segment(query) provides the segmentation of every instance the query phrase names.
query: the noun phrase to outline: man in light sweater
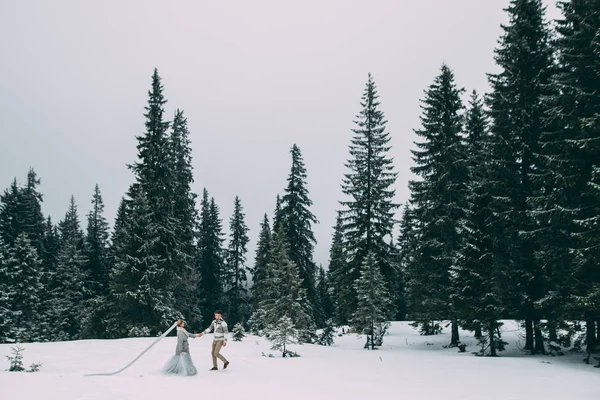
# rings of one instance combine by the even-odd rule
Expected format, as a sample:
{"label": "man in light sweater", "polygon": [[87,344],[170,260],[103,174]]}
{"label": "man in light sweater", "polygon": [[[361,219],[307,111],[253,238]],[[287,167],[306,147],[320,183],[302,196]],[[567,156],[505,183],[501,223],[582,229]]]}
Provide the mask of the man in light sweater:
{"label": "man in light sweater", "polygon": [[198,335],[202,336],[211,332],[212,330],[214,333],[214,338],[212,346],[212,352],[213,368],[210,370],[218,370],[217,363],[217,358],[221,360],[224,364],[224,370],[228,367],[229,363],[220,353],[221,347],[226,347],[227,343],[227,339],[228,331],[227,324],[222,318],[222,311],[218,310],[214,313],[215,320],[211,324],[204,332]]}

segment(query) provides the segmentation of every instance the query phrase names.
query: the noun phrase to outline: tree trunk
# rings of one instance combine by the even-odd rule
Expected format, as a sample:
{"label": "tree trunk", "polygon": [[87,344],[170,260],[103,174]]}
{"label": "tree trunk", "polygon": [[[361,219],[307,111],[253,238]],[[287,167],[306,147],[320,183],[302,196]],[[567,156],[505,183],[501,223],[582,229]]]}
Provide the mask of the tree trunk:
{"label": "tree trunk", "polygon": [[532,319],[528,318],[526,318],[524,323],[525,325],[525,332],[526,336],[525,341],[525,345],[524,349],[533,351],[534,347],[534,338],[533,327],[533,323]]}
{"label": "tree trunk", "polygon": [[594,320],[586,320],[586,331],[587,347],[586,349],[588,353],[593,353],[595,349],[596,345],[596,325]]}
{"label": "tree trunk", "polygon": [[458,324],[457,320],[452,320],[451,325],[451,340],[450,347],[457,347],[460,342]]}
{"label": "tree trunk", "polygon": [[599,344],[600,344],[600,320],[598,320],[597,323],[596,333],[597,337],[596,343]]}
{"label": "tree trunk", "polygon": [[552,322],[549,322],[549,340],[556,343],[558,342],[557,325],[558,324],[554,321],[550,321]]}
{"label": "tree trunk", "polygon": [[546,354],[545,350],[544,341],[541,329],[539,320],[534,321],[535,344],[534,352],[533,350],[532,354]]}
{"label": "tree trunk", "polygon": [[496,348],[497,346],[495,335],[495,328],[490,328],[488,332],[489,338],[490,356],[495,357],[497,356]]}
{"label": "tree trunk", "polygon": [[482,337],[482,331],[481,324],[478,323],[475,328],[475,333],[474,335],[476,339],[478,339]]}

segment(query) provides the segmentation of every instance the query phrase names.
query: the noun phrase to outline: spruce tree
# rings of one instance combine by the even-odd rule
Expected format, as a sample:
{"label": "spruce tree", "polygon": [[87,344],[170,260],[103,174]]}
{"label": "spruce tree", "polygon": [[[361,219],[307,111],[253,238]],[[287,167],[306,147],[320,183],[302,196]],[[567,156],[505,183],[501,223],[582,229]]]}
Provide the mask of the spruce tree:
{"label": "spruce tree", "polygon": [[44,252],[42,256],[45,274],[51,274],[56,264],[56,263],[60,249],[60,235],[57,226],[53,222],[50,216],[48,216],[45,222],[44,229],[44,242],[43,244]]}
{"label": "spruce tree", "polygon": [[120,294],[116,284],[115,279],[121,279],[125,281],[124,271],[122,269],[128,259],[129,249],[130,221],[128,213],[130,213],[129,200],[121,198],[115,219],[114,226],[110,239],[109,258],[109,283],[108,292],[105,296],[92,300],[88,303],[91,310],[86,317],[82,334],[82,338],[111,338],[122,337],[127,335],[123,326],[121,325],[122,319],[126,317],[123,313],[116,312],[115,307],[119,307],[118,297]]}
{"label": "spruce tree", "polygon": [[416,256],[416,251],[418,243],[418,235],[417,222],[415,218],[414,211],[407,202],[404,207],[399,225],[400,232],[397,243],[398,251],[398,285],[400,292],[396,303],[397,315],[397,320],[404,320],[408,311],[407,308],[407,296],[406,289],[408,284],[407,279],[407,271],[411,269]]}
{"label": "spruce tree", "polygon": [[559,68],[549,87],[556,91],[546,99],[549,107],[549,126],[541,137],[542,147],[541,152],[544,163],[545,183],[550,186],[540,207],[546,220],[543,252],[547,253],[544,268],[551,283],[548,295],[544,297],[544,305],[556,311],[550,315],[551,319],[572,319],[585,321],[586,344],[589,353],[595,351],[600,344],[600,266],[595,249],[598,244],[598,218],[600,214],[598,184],[599,151],[597,144],[600,137],[600,99],[598,95],[600,84],[600,16],[597,11],[600,7],[600,1],[596,0],[559,1],[563,16],[557,23],[558,36],[556,42]]}
{"label": "spruce tree", "polygon": [[282,357],[296,355],[288,350],[288,346],[291,344],[296,344],[300,342],[299,337],[299,333],[290,317],[284,315],[273,325],[268,334],[268,338],[272,343],[272,350],[277,350],[282,352]]}
{"label": "spruce tree", "polygon": [[20,190],[19,209],[19,214],[20,224],[23,232],[27,234],[32,244],[36,249],[39,256],[44,253],[43,243],[44,233],[44,218],[41,210],[42,196],[37,188],[40,183],[40,180],[34,170],[30,169],[27,176],[27,184]]}
{"label": "spruce tree", "polygon": [[418,149],[412,151],[416,166],[410,169],[422,180],[409,182],[416,219],[420,222],[418,247],[415,258],[407,272],[409,282],[407,293],[412,318],[417,321],[426,322],[445,319],[450,319],[452,323],[451,345],[456,346],[459,341],[456,315],[448,298],[453,292],[451,282],[451,268],[462,246],[461,225],[465,217],[468,176],[465,148],[461,136],[463,117],[461,96],[463,89],[458,88],[454,80],[454,74],[447,65],[442,65],[441,72],[427,90],[421,106],[423,113],[421,119],[422,128],[414,131],[423,141],[416,143]]}
{"label": "spruce tree", "polygon": [[0,233],[6,245],[12,245],[20,234],[24,232],[22,219],[20,217],[20,193],[21,189],[18,184],[16,178],[15,178],[8,189],[4,190],[4,194],[0,197],[1,204],[0,209]]}
{"label": "spruce tree", "polygon": [[87,260],[75,241],[63,242],[57,261],[55,273],[50,281],[51,308],[49,318],[53,340],[61,341],[79,339],[82,326],[81,322],[84,317],[84,302],[89,296],[85,286],[85,267]]}
{"label": "spruce tree", "polygon": [[340,212],[338,210],[330,251],[330,256],[329,267],[327,273],[327,278],[330,284],[330,295],[333,305],[334,311],[332,316],[336,324],[344,324],[350,320],[351,314],[348,305],[351,304],[351,286],[349,280],[352,276],[345,274],[346,270],[346,253],[344,247],[343,224],[343,220]]}
{"label": "spruce tree", "polygon": [[351,324],[355,331],[367,336],[366,348],[370,347],[373,351],[376,345],[375,337],[377,330],[381,330],[387,320],[386,316],[390,315],[389,309],[393,307],[386,283],[382,274],[378,266],[376,257],[373,253],[369,253],[365,259],[361,271],[361,275],[355,284],[355,288],[358,298],[358,307],[352,317]]}
{"label": "spruce tree", "polygon": [[267,268],[264,286],[264,299],[259,307],[266,312],[266,325],[273,327],[282,316],[290,318],[294,327],[298,329],[301,341],[311,341],[314,330],[314,324],[311,306],[307,299],[306,289],[302,287],[298,268],[294,262],[289,259],[289,246],[284,232],[281,228],[278,232],[274,232],[271,261]]}
{"label": "spruce tree", "polygon": [[204,321],[211,321],[214,311],[219,308],[223,300],[223,284],[222,280],[224,271],[222,222],[219,215],[219,210],[213,198],[209,199],[208,191],[204,188],[201,206],[199,240],[199,276],[198,291],[201,301],[201,310]]}
{"label": "spruce tree", "polygon": [[192,154],[187,121],[182,111],[176,110],[168,140],[170,159],[170,172],[172,176],[171,183],[173,200],[172,213],[174,224],[175,249],[171,250],[176,278],[176,302],[183,307],[181,311],[190,327],[200,327],[201,319],[196,290],[198,282],[198,272],[196,266],[198,258],[196,244],[198,215],[195,207],[197,195],[192,191],[193,177]]}
{"label": "spruce tree", "polygon": [[58,227],[60,235],[61,246],[67,243],[75,243],[80,249],[83,245],[84,234],[81,228],[78,214],[78,210],[74,196],[71,196],[69,205],[66,213],[64,219],[59,222]]}
{"label": "spruce tree", "polygon": [[242,340],[245,336],[245,331],[242,323],[238,322],[233,326],[232,333],[233,333],[232,337],[234,341],[242,341]]}
{"label": "spruce tree", "polygon": [[79,338],[81,327],[81,321],[84,316],[84,300],[89,299],[86,271],[85,269],[88,261],[84,253],[84,236],[80,226],[76,203],[72,195],[69,206],[64,218],[59,224],[60,240],[60,248],[54,272],[48,281],[48,288],[50,292],[50,302],[51,306],[48,317],[53,340],[71,340]]}
{"label": "spruce tree", "polygon": [[[174,193],[177,182],[172,146],[168,132],[170,123],[164,119],[164,106],[167,101],[164,97],[161,79],[155,68],[152,78],[152,86],[148,94],[148,103],[145,109],[145,133],[137,137],[137,161],[129,166],[135,177],[135,182],[130,189],[129,197],[131,201],[131,216],[143,215],[146,220],[146,233],[137,232],[141,227],[137,221],[132,220],[131,242],[140,244],[138,239],[143,236],[152,241],[142,244],[145,250],[137,254],[142,258],[128,264],[132,267],[138,263],[145,263],[151,259],[148,270],[161,275],[157,282],[149,283],[155,292],[148,294],[156,299],[145,299],[149,303],[162,302],[161,307],[150,317],[140,315],[137,320],[130,323],[137,323],[136,327],[147,327],[152,332],[159,332],[164,326],[155,325],[179,315],[179,310],[176,310],[174,293],[177,289],[181,272],[178,257],[179,241],[177,227],[178,222],[173,213],[174,203]],[[165,312],[173,312],[178,315],[165,316]],[[136,211],[137,206],[144,207]],[[159,281],[161,285],[153,285]],[[149,209],[149,215],[145,214]]]}
{"label": "spruce tree", "polygon": [[[350,290],[347,296],[338,298],[338,308],[341,315],[350,315],[358,308],[357,297],[354,284],[360,275],[360,269],[368,253],[373,253],[391,294],[397,294],[396,282],[397,278],[393,256],[389,243],[394,225],[394,215],[397,205],[393,203],[394,191],[393,186],[396,180],[397,174],[393,169],[393,160],[388,154],[390,147],[390,137],[386,129],[387,122],[383,113],[379,108],[380,102],[375,84],[370,73],[361,102],[362,109],[357,116],[356,125],[349,149],[351,158],[346,165],[349,170],[342,183],[342,191],[350,200],[340,202],[344,209],[342,213],[343,221],[344,245],[348,260],[339,272],[341,280]],[[394,312],[390,309],[385,311]]]}
{"label": "spruce tree", "polygon": [[5,274],[9,271],[5,268],[7,253],[7,247],[4,243],[2,236],[0,234],[0,343],[6,343],[8,340],[8,331],[10,327],[8,322],[9,318],[9,297],[8,295],[9,291],[8,280]]}
{"label": "spruce tree", "polygon": [[327,278],[324,268],[320,265],[319,269],[316,288],[318,301],[317,305],[318,309],[316,310],[315,315],[319,317],[316,320],[320,322],[317,324],[317,328],[321,328],[325,327],[325,322],[332,317],[334,311],[331,296],[330,287],[330,283]]}
{"label": "spruce tree", "polygon": [[112,337],[138,336],[141,332],[156,335],[170,325],[173,319],[180,316],[179,312],[173,307],[174,301],[173,291],[169,289],[172,278],[164,267],[164,260],[157,254],[156,247],[161,238],[156,225],[152,223],[153,211],[142,190],[135,191],[134,185],[127,196],[131,199],[125,203],[124,211],[124,218],[115,223],[115,231],[113,245],[117,246],[115,250],[115,263],[112,270],[110,284],[110,313],[107,330]]}
{"label": "spruce tree", "polygon": [[317,340],[317,344],[325,346],[329,346],[333,345],[334,341],[335,327],[332,319],[327,319],[324,326],[322,331],[319,335]]}
{"label": "spruce tree", "polygon": [[252,302],[254,311],[258,310],[260,302],[263,300],[263,285],[265,278],[265,272],[270,261],[271,247],[271,231],[267,214],[265,214],[261,223],[255,258],[254,266],[251,271],[252,275]]}
{"label": "spruce tree", "polygon": [[493,217],[493,212],[490,206],[489,184],[488,180],[489,166],[489,149],[490,143],[486,118],[482,102],[477,93],[473,91],[466,119],[466,144],[469,157],[467,165],[469,174],[469,193],[467,197],[468,204],[463,236],[464,240],[453,270],[453,286],[458,289],[451,296],[453,305],[464,327],[483,334],[476,334],[482,345],[481,355],[495,356],[503,347],[500,334],[502,324],[499,320],[505,316],[507,311],[504,304],[506,273],[501,264],[496,263],[493,254],[493,242],[495,233],[490,228],[489,222]]}
{"label": "spruce tree", "polygon": [[48,334],[39,328],[39,308],[44,290],[40,280],[42,262],[38,256],[37,252],[26,233],[20,233],[12,245],[6,245],[0,242],[0,250],[3,254],[3,260],[0,264],[0,280],[3,292],[0,296],[0,313],[2,317],[0,342],[7,343],[44,340],[48,338]]}
{"label": "spruce tree", "polygon": [[281,228],[282,228],[283,219],[282,210],[282,200],[279,194],[276,197],[276,204],[273,216],[273,227],[272,232],[276,232]]}
{"label": "spruce tree", "polygon": [[87,261],[85,268],[87,277],[86,278],[88,295],[93,298],[99,297],[104,295],[108,292],[109,266],[108,244],[109,234],[109,228],[108,223],[104,215],[104,205],[101,193],[98,185],[96,185],[92,199],[92,208],[87,216],[87,233],[85,237],[85,254]]}
{"label": "spruce tree", "polygon": [[526,333],[525,348],[535,353],[544,353],[544,346],[540,323],[541,315],[535,304],[548,292],[543,269],[535,255],[539,248],[539,242],[531,235],[537,228],[529,199],[537,197],[541,188],[534,175],[542,166],[538,156],[541,134],[546,130],[548,106],[544,99],[552,90],[550,84],[554,72],[553,55],[548,24],[545,20],[545,8],[540,0],[512,0],[506,10],[509,16],[509,23],[502,26],[504,32],[495,51],[495,60],[502,72],[488,75],[492,90],[487,100],[491,118],[491,131],[493,135],[491,155],[492,160],[491,187],[495,219],[494,226],[499,234],[495,252],[496,260],[510,272],[512,297],[507,300],[517,318],[524,320]]}
{"label": "spruce tree", "polygon": [[226,301],[228,308],[228,318],[231,322],[236,323],[243,322],[248,316],[246,304],[247,302],[247,291],[245,286],[247,279],[246,256],[248,240],[248,229],[245,222],[245,216],[240,199],[236,196],[234,202],[234,211],[229,223],[230,234],[224,278]]}
{"label": "spruce tree", "polygon": [[[316,242],[312,229],[312,224],[317,224],[317,219],[310,210],[312,203],[309,197],[306,180],[307,174],[301,152],[298,146],[294,144],[290,151],[292,158],[292,164],[285,193],[281,200],[281,215],[283,228],[289,245],[289,256],[291,261],[295,263],[299,270],[302,287],[306,290],[309,303],[316,310],[319,300],[317,296],[315,282],[317,269],[313,259],[313,253]],[[318,319],[318,315],[314,315],[318,323],[325,322]]]}

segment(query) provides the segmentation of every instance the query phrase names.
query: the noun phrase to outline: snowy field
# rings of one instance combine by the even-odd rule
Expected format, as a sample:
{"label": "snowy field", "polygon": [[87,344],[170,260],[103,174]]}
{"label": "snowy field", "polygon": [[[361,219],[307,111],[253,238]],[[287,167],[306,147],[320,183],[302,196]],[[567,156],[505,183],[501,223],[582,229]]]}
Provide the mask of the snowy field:
{"label": "snowy field", "polygon": [[[583,364],[581,354],[556,357],[523,355],[517,348],[518,337],[514,325],[508,322],[504,336],[510,345],[500,358],[483,358],[441,347],[450,341],[447,334],[424,338],[405,323],[394,323],[381,350],[369,351],[363,349],[364,339],[352,334],[337,338],[333,347],[312,345],[294,346],[301,358],[283,359],[262,339],[250,336],[239,342],[230,341],[222,353],[232,362],[227,370],[211,371],[210,348],[212,337],[190,339],[190,351],[199,372],[195,377],[162,376],[159,369],[173,353],[176,343],[174,337],[166,337],[127,370],[116,376],[84,377],[86,373],[111,372],[123,367],[151,343],[153,339],[90,340],[69,342],[25,344],[24,363],[26,367],[35,362],[43,362],[42,371],[35,373],[7,373],[8,362],[4,356],[10,353],[10,345],[0,345],[0,399],[89,400],[165,399],[180,396],[187,398],[280,399],[326,399],[361,400],[381,398],[390,399],[459,399],[464,400],[557,399],[600,400],[600,370]],[[468,335],[461,338],[468,346],[467,351],[475,351],[476,341]],[[262,357],[262,352],[274,354],[276,358]]]}

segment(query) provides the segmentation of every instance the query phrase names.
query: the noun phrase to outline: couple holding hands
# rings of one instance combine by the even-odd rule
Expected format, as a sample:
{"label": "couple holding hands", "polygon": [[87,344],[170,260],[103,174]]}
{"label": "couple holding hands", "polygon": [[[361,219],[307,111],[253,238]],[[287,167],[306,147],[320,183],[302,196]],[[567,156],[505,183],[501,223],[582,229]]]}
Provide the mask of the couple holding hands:
{"label": "couple holding hands", "polygon": [[217,363],[217,359],[221,360],[224,364],[223,369],[227,369],[229,362],[220,353],[222,347],[226,347],[228,331],[227,324],[222,318],[222,311],[217,310],[214,315],[215,319],[207,329],[201,333],[195,334],[190,333],[184,328],[185,322],[180,319],[177,325],[177,342],[176,353],[167,363],[163,368],[163,372],[167,374],[173,374],[185,376],[191,376],[196,375],[197,370],[192,361],[189,350],[188,338],[200,337],[214,331],[214,339],[212,345],[212,355],[213,367],[210,371],[218,370]]}

